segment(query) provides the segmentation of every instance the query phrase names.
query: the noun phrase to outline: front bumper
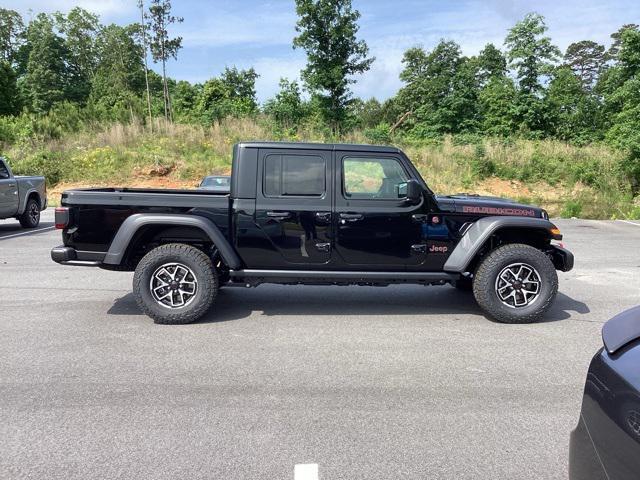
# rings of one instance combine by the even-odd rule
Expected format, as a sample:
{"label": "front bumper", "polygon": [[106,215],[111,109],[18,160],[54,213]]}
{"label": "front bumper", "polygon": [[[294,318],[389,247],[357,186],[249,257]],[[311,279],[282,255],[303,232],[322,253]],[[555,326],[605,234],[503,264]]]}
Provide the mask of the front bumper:
{"label": "front bumper", "polygon": [[584,420],[581,414],[579,422],[575,430],[573,430],[570,436],[569,469],[569,480],[607,480],[608,476],[602,464],[589,434]]}
{"label": "front bumper", "polygon": [[64,265],[89,266],[95,266],[93,267],[101,266],[105,256],[105,252],[82,251],[62,245],[54,248],[51,251],[51,257],[54,262]]}
{"label": "front bumper", "polygon": [[556,269],[565,272],[572,270],[574,265],[574,257],[572,253],[568,250],[564,248],[557,245],[552,245],[551,255],[552,261]]}

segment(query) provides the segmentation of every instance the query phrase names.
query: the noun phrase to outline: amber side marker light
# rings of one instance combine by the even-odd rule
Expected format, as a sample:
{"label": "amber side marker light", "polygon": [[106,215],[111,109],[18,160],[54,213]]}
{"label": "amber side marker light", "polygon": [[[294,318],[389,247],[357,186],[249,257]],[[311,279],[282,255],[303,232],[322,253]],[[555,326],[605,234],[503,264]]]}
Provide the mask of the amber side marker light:
{"label": "amber side marker light", "polygon": [[560,229],[556,227],[552,227],[554,228],[549,229],[549,231],[551,234],[553,239],[558,240],[562,240],[562,235]]}

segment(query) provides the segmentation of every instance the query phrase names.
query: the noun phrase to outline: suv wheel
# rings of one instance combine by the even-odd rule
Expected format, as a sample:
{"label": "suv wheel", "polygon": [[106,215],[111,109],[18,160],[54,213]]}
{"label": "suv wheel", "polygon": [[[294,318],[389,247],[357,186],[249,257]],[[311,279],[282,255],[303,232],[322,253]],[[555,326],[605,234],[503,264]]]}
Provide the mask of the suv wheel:
{"label": "suv wheel", "polygon": [[197,248],[184,244],[167,244],[153,249],[142,258],[135,271],[133,282],[133,290],[136,302],[140,309],[159,324],[187,324],[200,319],[209,309],[217,293],[218,287],[218,278],[210,258]]}
{"label": "suv wheel", "polygon": [[473,293],[480,307],[491,317],[500,322],[507,323],[531,323],[539,320],[551,305],[557,293],[558,281],[556,270],[550,259],[541,251],[528,245],[520,244],[508,244],[494,250],[480,264],[476,272],[473,283]]}
{"label": "suv wheel", "polygon": [[19,222],[23,228],[35,228],[39,225],[40,219],[40,206],[37,200],[32,198],[27,201],[25,209],[23,213],[19,218]]}

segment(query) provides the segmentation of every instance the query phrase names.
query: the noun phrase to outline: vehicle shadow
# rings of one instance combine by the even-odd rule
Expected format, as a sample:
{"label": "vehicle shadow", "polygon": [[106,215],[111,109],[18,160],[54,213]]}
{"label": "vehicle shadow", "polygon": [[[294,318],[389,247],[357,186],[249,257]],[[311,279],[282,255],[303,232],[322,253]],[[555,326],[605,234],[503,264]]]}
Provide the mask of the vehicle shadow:
{"label": "vehicle shadow", "polygon": [[[417,286],[395,286],[383,288],[371,287],[322,287],[263,285],[257,288],[247,289],[239,287],[229,287],[221,290],[211,310],[199,323],[213,323],[237,320],[249,317],[254,312],[260,312],[264,316],[346,315],[357,316],[424,315],[429,316],[440,315],[472,314],[483,315],[470,292],[462,292],[448,286],[428,288]],[[550,322],[564,320],[571,317],[572,313],[585,314],[590,312],[587,305],[560,292],[553,306],[541,322]],[[115,301],[114,305],[107,312],[111,315],[141,315],[132,294],[128,294]]]}
{"label": "vehicle shadow", "polygon": [[41,230],[55,225],[54,222],[45,222],[41,221],[38,227],[33,229],[27,229],[23,228],[17,220],[12,221],[7,220],[0,223],[0,240],[4,237],[21,233],[29,234],[33,234],[37,233]]}

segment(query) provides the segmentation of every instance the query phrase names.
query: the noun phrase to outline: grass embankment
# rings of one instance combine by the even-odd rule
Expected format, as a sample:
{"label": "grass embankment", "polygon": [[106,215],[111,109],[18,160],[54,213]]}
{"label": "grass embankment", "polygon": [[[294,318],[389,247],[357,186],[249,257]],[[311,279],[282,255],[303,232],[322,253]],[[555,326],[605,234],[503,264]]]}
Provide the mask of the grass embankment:
{"label": "grass embankment", "polygon": [[[629,183],[618,167],[623,154],[601,145],[579,147],[552,140],[540,141],[445,137],[438,141],[418,142],[396,138],[390,140],[405,150],[432,188],[439,193],[473,192],[508,197],[541,205],[554,216],[579,216],[589,218],[640,218],[640,203],[631,197]],[[303,130],[294,135],[276,135],[268,123],[246,119],[227,121],[209,128],[187,125],[156,123],[153,133],[139,125],[117,125],[69,134],[57,140],[31,140],[4,147],[4,153],[17,173],[47,175],[53,205],[59,200],[59,192],[66,187],[107,185],[130,186],[192,187],[206,174],[229,174],[232,144],[245,140],[329,141],[319,131]],[[339,140],[351,143],[370,143],[364,132],[354,132]]]}

